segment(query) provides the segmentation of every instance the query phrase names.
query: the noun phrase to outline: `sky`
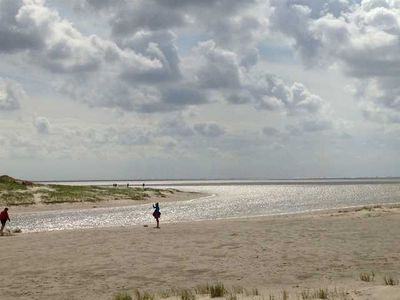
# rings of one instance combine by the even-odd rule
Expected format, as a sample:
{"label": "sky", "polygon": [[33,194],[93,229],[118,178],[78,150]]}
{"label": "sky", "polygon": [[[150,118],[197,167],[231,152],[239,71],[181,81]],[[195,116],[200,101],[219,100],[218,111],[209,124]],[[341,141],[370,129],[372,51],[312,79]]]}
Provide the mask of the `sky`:
{"label": "sky", "polygon": [[400,0],[90,0],[0,0],[0,173],[31,180],[125,179],[261,179],[284,178],[400,176]]}

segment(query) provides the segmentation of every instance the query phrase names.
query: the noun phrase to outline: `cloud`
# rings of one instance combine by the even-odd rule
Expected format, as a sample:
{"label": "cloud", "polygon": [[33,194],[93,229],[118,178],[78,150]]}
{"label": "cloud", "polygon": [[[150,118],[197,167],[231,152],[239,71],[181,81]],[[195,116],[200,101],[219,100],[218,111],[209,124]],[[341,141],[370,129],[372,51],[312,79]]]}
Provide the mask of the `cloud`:
{"label": "cloud", "polygon": [[281,134],[279,130],[273,127],[271,127],[267,126],[269,127],[264,127],[262,130],[262,131],[264,135],[273,137],[278,136]]}
{"label": "cloud", "polygon": [[127,1],[123,9],[118,10],[115,15],[111,20],[112,31],[114,35],[120,36],[121,35],[128,35],[136,32],[141,29],[158,30],[168,28],[180,27],[186,23],[185,16],[180,10],[174,9],[167,6],[161,7],[158,5],[157,1],[150,0],[146,1]]}
{"label": "cloud", "polygon": [[136,1],[128,1],[120,0],[114,5],[110,5],[110,1],[106,0],[97,1],[87,0],[83,4],[78,2],[78,6],[84,11],[91,11],[92,7],[98,10],[106,10],[109,14],[109,22],[112,29],[113,36],[118,37],[126,37],[131,36],[140,31],[151,31],[170,30],[183,31],[189,29],[195,33],[201,35],[205,34],[219,43],[232,47],[241,48],[255,44],[255,37],[261,35],[262,30],[265,29],[265,17],[262,13],[265,8],[266,4],[261,1],[253,0],[246,1],[228,0],[179,1],[173,0],[160,1],[158,0]]}
{"label": "cloud", "polygon": [[50,130],[50,123],[47,118],[38,116],[40,117],[36,117],[34,124],[36,129],[39,134],[48,134]]}
{"label": "cloud", "polygon": [[326,119],[310,119],[312,120],[307,120],[303,121],[301,125],[304,132],[312,132],[325,131],[331,129],[332,129],[333,125],[331,121]]}
{"label": "cloud", "polygon": [[189,137],[194,135],[194,131],[181,117],[177,116],[177,118],[169,120],[162,122],[161,123],[159,127],[159,135],[164,136],[172,136],[185,137]]}
{"label": "cloud", "polygon": [[180,60],[176,43],[176,35],[170,31],[159,31],[155,32],[147,31],[140,31],[128,39],[121,39],[120,44],[125,48],[131,49],[136,52],[155,61],[159,62],[159,64],[156,68],[141,70],[136,68],[135,65],[126,65],[123,69],[121,77],[132,83],[139,82],[150,84],[165,81],[178,80],[181,76],[180,65]]}
{"label": "cloud", "polygon": [[17,51],[27,51],[32,61],[55,73],[72,73],[96,71],[106,62],[115,62],[120,61],[129,65],[142,72],[159,68],[160,63],[156,60],[142,56],[129,49],[120,49],[114,42],[102,39],[95,35],[86,36],[74,27],[72,23],[60,17],[58,12],[44,5],[44,1],[34,0],[15,1],[5,0],[0,0],[0,51],[10,53]]}
{"label": "cloud", "polygon": [[[272,1],[273,10],[271,19],[273,28],[277,29],[294,40],[294,45],[301,55],[307,65],[336,64],[349,76],[358,80],[356,87],[361,102],[365,102],[364,106],[374,106],[381,107],[380,113],[389,113],[386,119],[396,121],[392,116],[400,111],[399,89],[400,81],[398,76],[400,68],[400,45],[398,38],[400,31],[400,7],[398,1],[385,0],[341,1],[319,1],[319,4],[314,1],[289,1]],[[292,22],[284,22],[289,18]]]}
{"label": "cloud", "polygon": [[210,89],[223,88],[239,88],[241,84],[239,64],[237,55],[233,52],[217,47],[215,42],[211,40],[200,43],[196,50],[199,56],[203,59],[197,72],[198,83],[201,87]]}
{"label": "cloud", "polygon": [[222,135],[225,133],[225,129],[223,129],[220,125],[213,123],[199,123],[194,125],[194,130],[201,135],[208,137],[217,137]]}
{"label": "cloud", "polygon": [[310,92],[303,84],[296,82],[292,84],[286,83],[283,79],[271,74],[264,74],[262,75],[255,75],[249,78],[245,85],[254,100],[255,104],[259,109],[272,110],[282,109],[290,115],[310,114],[319,112],[327,103],[319,96]]}
{"label": "cloud", "polygon": [[37,49],[43,47],[43,41],[40,32],[34,28],[30,28],[29,24],[24,23],[21,19],[23,17],[18,17],[20,8],[24,5],[22,0],[0,0],[0,52],[4,52],[9,53],[15,51],[27,49]]}
{"label": "cloud", "polygon": [[18,110],[20,107],[20,102],[26,95],[25,91],[23,90],[22,86],[15,82],[7,79],[5,80],[0,79],[0,111],[3,110],[10,111],[14,110]]}

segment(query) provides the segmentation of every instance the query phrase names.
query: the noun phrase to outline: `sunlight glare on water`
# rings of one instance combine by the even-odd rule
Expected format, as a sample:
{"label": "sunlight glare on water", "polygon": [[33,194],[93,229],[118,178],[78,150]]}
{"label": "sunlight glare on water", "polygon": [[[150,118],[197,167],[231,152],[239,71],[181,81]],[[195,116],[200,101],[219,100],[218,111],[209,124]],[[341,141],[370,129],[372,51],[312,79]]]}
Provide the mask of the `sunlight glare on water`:
{"label": "sunlight glare on water", "polygon": [[[400,182],[387,184],[287,184],[267,184],[197,185],[171,186],[184,191],[194,191],[206,193],[213,196],[205,197],[188,201],[161,203],[161,223],[220,219],[297,213],[317,210],[374,204],[400,202]],[[152,203],[147,204],[108,208],[99,208],[14,214],[13,219],[13,226],[19,227],[24,232],[105,227],[141,225],[155,223],[152,216]]]}

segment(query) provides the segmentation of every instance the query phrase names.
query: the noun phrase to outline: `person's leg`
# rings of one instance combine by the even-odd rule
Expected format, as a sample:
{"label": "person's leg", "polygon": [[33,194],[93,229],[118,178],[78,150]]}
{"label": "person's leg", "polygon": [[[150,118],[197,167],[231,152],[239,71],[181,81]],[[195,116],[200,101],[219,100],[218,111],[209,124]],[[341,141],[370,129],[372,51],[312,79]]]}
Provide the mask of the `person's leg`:
{"label": "person's leg", "polygon": [[3,235],[3,230],[5,226],[5,222],[3,223],[2,221],[1,224],[0,234]]}
{"label": "person's leg", "polygon": [[159,225],[159,218],[156,218],[157,223],[157,227],[155,228],[160,228]]}

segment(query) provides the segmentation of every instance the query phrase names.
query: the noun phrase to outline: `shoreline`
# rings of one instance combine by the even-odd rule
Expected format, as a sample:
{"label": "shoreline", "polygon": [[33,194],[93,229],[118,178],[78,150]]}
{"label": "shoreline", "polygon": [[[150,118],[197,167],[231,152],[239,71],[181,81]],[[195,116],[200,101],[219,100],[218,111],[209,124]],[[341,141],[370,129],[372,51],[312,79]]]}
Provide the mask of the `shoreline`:
{"label": "shoreline", "polygon": [[175,191],[174,194],[164,194],[164,197],[161,197],[153,195],[147,199],[141,200],[106,200],[95,202],[74,202],[66,203],[34,204],[26,206],[10,206],[9,208],[11,212],[19,214],[51,211],[64,210],[77,210],[82,209],[105,208],[120,207],[140,205],[151,203],[160,202],[160,203],[180,201],[187,201],[201,198],[211,196],[211,195],[204,193],[197,192]]}
{"label": "shoreline", "polygon": [[[286,216],[262,217],[180,223],[161,224],[161,230],[150,227],[136,226],[99,228],[42,232],[1,237],[3,252],[9,254],[0,261],[0,268],[11,271],[2,283],[4,299],[111,299],[114,294],[120,291],[128,291],[132,296],[136,288],[155,292],[171,288],[192,288],[202,284],[224,283],[227,287],[240,286],[250,290],[256,287],[266,298],[273,293],[278,300],[282,290],[287,291],[294,300],[303,290],[324,288],[344,290],[354,299],[393,299],[400,294],[400,286],[385,286],[383,282],[384,275],[400,279],[400,257],[397,238],[400,234],[400,207],[390,208],[383,206],[342,212],[338,211]],[[375,280],[370,282],[360,281],[360,273],[374,272]]]}
{"label": "shoreline", "polygon": [[[318,209],[310,211],[264,215],[246,216],[224,218],[208,219],[173,221],[166,221],[161,224],[182,224],[182,225],[194,223],[204,222],[246,220],[250,220],[264,219],[269,220],[291,218],[306,218],[316,216],[332,216],[346,214],[353,214],[361,212],[367,214],[372,211],[379,211],[382,213],[391,212],[395,213],[400,211],[400,203],[392,203],[383,204],[374,204],[354,206],[341,207],[326,209]],[[78,211],[87,209],[108,208],[117,208],[130,207],[138,205],[149,204],[159,201],[161,203],[183,201],[194,201],[216,196],[216,194],[210,194],[195,192],[185,192],[179,191],[172,197],[162,198],[162,201],[157,197],[133,202],[129,200],[122,200],[102,201],[101,205],[91,205],[91,203],[68,203],[64,206],[63,204],[50,204],[44,209],[41,207],[30,207],[14,212],[18,215],[52,212],[56,212],[60,210],[65,211]],[[15,228],[13,223],[8,223],[6,229],[9,235],[18,232],[17,235],[36,233],[57,232],[70,231],[91,230],[114,229],[118,228],[143,227],[151,226],[152,222],[150,220],[149,224],[116,225],[96,227],[87,227],[45,230],[29,231],[22,231],[17,225]],[[178,192],[180,196],[176,197]]]}

